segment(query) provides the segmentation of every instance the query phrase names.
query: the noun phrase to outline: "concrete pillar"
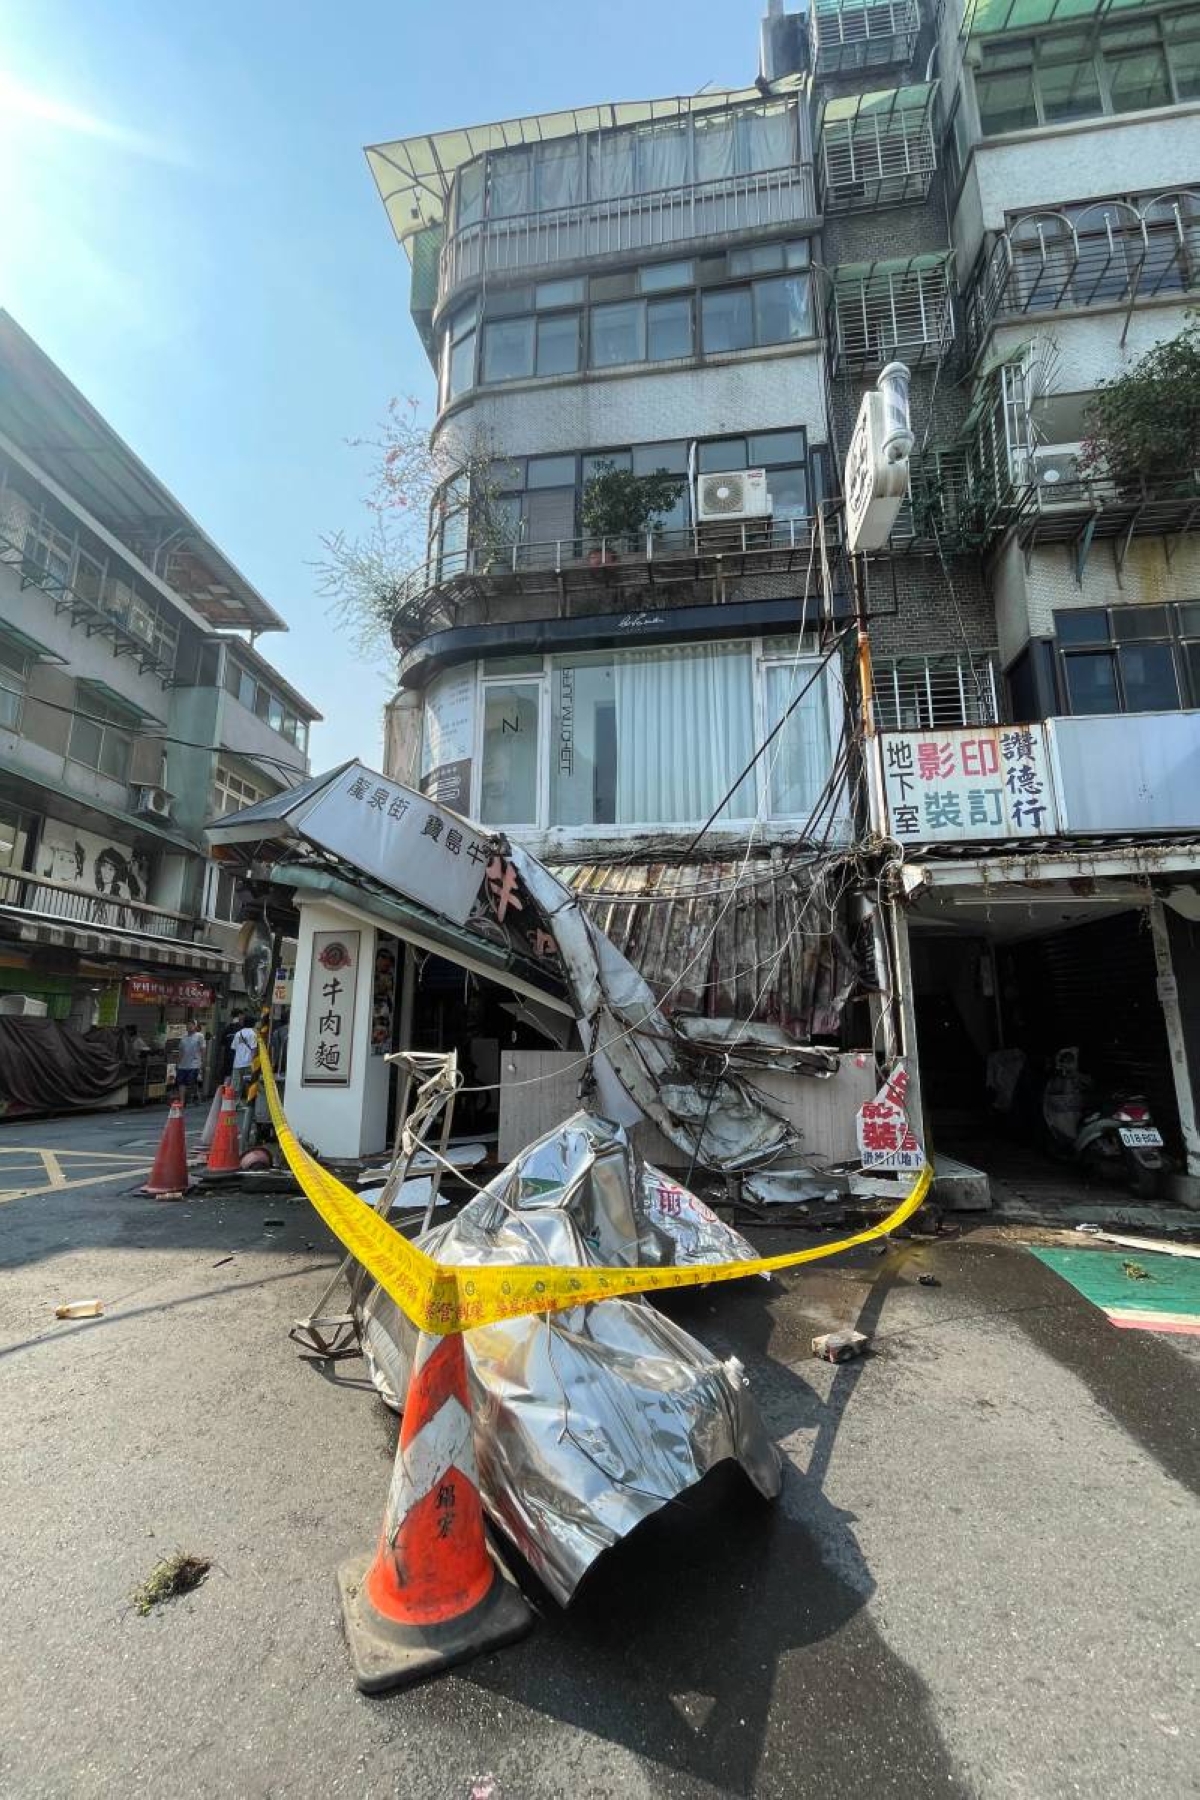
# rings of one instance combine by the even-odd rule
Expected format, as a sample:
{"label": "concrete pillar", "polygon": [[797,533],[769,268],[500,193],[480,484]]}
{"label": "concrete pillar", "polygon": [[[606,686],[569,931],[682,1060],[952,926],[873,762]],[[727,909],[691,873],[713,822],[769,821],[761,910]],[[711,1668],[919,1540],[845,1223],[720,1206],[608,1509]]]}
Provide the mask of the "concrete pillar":
{"label": "concrete pillar", "polygon": [[[387,1146],[387,1105],[392,1068],[383,1057],[371,1055],[372,1002],[375,954],[379,933],[362,912],[348,911],[326,901],[312,902],[299,898],[300,921],[289,1037],[288,1070],[284,1103],[291,1128],[324,1157],[356,1157],[382,1152]],[[353,952],[353,964],[336,971],[344,991],[340,999],[344,1028],[338,1043],[350,1079],[342,1083],[306,1078],[305,1046],[309,1023],[329,1009],[321,990],[330,973],[314,960],[314,934],[337,933]],[[353,1020],[347,1019],[350,986],[354,993]]]}
{"label": "concrete pillar", "polygon": [[[1172,938],[1163,901],[1155,897],[1150,902],[1148,911],[1157,969],[1157,989],[1165,1023],[1186,1162],[1186,1179],[1177,1197],[1192,1206],[1200,1206],[1200,1132],[1198,1128],[1195,1089],[1195,1072],[1189,1062],[1187,1033],[1181,999],[1181,973],[1190,1017],[1198,1001],[1193,989],[1200,975],[1197,959],[1184,956],[1177,959],[1173,956]],[[1200,1058],[1200,1043],[1193,1043],[1193,1050]],[[1194,966],[1177,969],[1176,961]]]}

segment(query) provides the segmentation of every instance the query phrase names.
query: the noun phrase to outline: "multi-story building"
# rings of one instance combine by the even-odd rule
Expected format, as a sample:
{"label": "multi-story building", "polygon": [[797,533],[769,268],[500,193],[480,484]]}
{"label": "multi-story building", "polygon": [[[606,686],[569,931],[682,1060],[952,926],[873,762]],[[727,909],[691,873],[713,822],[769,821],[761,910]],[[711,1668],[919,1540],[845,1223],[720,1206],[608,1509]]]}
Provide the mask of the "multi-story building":
{"label": "multi-story building", "polygon": [[285,623],[13,319],[0,312],[0,994],[24,996],[77,1025],[137,1023],[147,1039],[189,1010],[210,1021],[216,1004],[243,991],[232,880],[208,860],[202,837],[206,819],[268,797],[308,775],[308,727],[321,715],[265,661],[254,640]]}
{"label": "multi-story building", "polygon": [[[367,157],[396,234],[412,260],[412,314],[438,379],[434,448],[449,472],[394,624],[401,688],[389,711],[389,771],[525,843],[566,876],[676,1011],[779,1027],[791,1040],[917,1048],[929,1115],[983,1114],[993,1052],[1023,1047],[1031,1070],[1060,1041],[1151,1091],[1177,1156],[1200,1174],[1190,1083],[1200,1068],[1194,1013],[1200,975],[1188,921],[1200,821],[1200,494],[1191,468],[1165,483],[1115,481],[1078,464],[1087,405],[1099,384],[1181,329],[1200,276],[1200,14],[1193,5],[1019,0],[817,0],[801,15],[770,3],[757,82],[742,90],[544,114],[374,146]],[[852,567],[841,534],[841,470],[864,387],[894,358],[912,369],[913,487],[885,550]],[[860,593],[875,661],[865,744],[846,626]],[[908,900],[884,936],[862,931],[883,862]],[[645,517],[636,478],[671,477]],[[869,829],[888,838],[883,859],[862,859]]]}

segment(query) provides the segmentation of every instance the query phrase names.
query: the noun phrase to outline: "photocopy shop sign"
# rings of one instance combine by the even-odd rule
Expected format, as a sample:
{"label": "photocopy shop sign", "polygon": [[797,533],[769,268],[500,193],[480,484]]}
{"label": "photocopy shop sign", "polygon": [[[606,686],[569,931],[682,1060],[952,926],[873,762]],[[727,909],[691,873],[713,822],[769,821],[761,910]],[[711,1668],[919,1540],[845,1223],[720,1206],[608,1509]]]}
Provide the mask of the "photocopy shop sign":
{"label": "photocopy shop sign", "polygon": [[353,764],[324,792],[302,818],[303,835],[458,925],[465,924],[480,889],[490,854],[489,846],[464,820],[406,786],[385,780],[359,764]]}
{"label": "photocopy shop sign", "polygon": [[978,727],[939,732],[888,732],[881,739],[884,782],[891,833],[900,842],[927,843],[1008,838],[1040,838],[1060,830],[1045,738],[1040,724]]}

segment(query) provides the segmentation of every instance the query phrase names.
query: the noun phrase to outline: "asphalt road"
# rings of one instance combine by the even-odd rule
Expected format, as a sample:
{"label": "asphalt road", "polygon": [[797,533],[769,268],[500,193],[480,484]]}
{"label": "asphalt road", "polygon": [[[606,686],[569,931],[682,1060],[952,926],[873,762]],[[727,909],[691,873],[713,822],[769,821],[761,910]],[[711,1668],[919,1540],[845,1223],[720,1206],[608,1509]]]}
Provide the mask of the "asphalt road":
{"label": "asphalt road", "polygon": [[[5,1796],[389,1796],[497,1800],[660,1796],[1144,1796],[1164,1800],[1199,1793],[1200,1362],[1186,1342],[1116,1330],[1013,1240],[904,1245],[766,1283],[672,1298],[675,1316],[714,1348],[739,1354],[788,1463],[781,1502],[762,1504],[734,1470],[720,1471],[598,1563],[568,1613],[542,1597],[530,1638],[411,1693],[365,1700],[351,1682],[334,1599],[333,1568],[375,1540],[396,1436],[356,1360],[326,1367],[298,1355],[285,1330],[318,1291],[336,1252],[306,1203],[274,1197],[163,1204],[128,1195],[132,1169],[144,1169],[158,1121],[130,1113],[89,1120],[0,1126],[0,1792]],[[128,1598],[160,1556],[178,1548],[212,1557],[206,1585],[143,1619]],[[874,1356],[836,1370],[809,1357],[811,1333],[846,1323],[874,1334]],[[56,1322],[56,1303],[98,1295],[107,1309],[99,1321]]]}

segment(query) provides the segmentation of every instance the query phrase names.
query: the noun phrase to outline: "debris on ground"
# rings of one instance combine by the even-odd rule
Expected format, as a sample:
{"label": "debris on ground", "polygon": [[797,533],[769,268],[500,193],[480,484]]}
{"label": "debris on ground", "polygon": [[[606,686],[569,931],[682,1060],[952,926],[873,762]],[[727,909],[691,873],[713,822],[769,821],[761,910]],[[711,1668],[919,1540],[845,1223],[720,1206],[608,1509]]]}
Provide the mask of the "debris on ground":
{"label": "debris on ground", "polygon": [[1139,1263],[1126,1260],[1122,1265],[1125,1274],[1128,1279],[1135,1281],[1150,1280],[1151,1276],[1146,1268]]}
{"label": "debris on ground", "polygon": [[102,1316],[104,1311],[103,1303],[97,1298],[60,1304],[55,1310],[55,1316],[59,1319],[81,1319]]}
{"label": "debris on ground", "polygon": [[815,1336],[812,1340],[812,1354],[816,1357],[834,1363],[842,1363],[863,1356],[870,1342],[869,1336],[848,1328]]}
{"label": "debris on ground", "polygon": [[272,1218],[263,1220],[263,1230],[271,1230],[284,1229],[286,1225],[286,1220]]}
{"label": "debris on ground", "polygon": [[921,1273],[918,1277],[919,1285],[932,1288],[941,1286],[940,1279],[931,1273]]}
{"label": "debris on ground", "polygon": [[135,1589],[131,1597],[134,1608],[140,1616],[148,1616],[154,1608],[170,1599],[192,1591],[202,1584],[211,1568],[211,1559],[182,1552],[178,1552],[158,1563],[144,1582]]}
{"label": "debris on ground", "polygon": [[227,1264],[234,1260],[234,1255],[230,1254],[217,1260],[211,1267],[218,1268]]}

